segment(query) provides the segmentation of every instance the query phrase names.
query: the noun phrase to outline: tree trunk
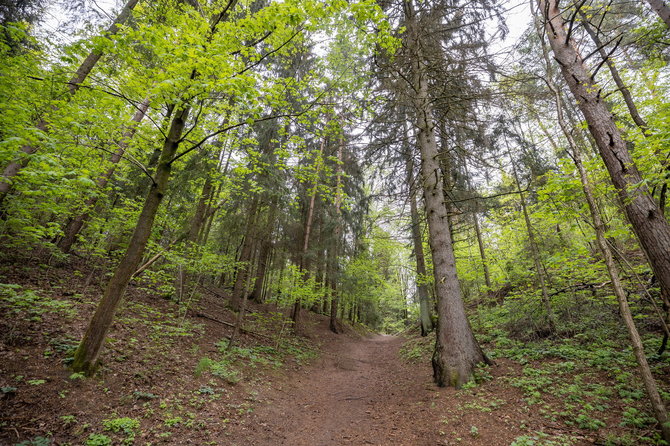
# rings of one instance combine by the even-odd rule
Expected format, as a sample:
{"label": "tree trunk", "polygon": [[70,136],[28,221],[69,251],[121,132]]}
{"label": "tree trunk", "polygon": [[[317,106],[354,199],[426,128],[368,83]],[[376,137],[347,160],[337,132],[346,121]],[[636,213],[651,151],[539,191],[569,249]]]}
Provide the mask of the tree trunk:
{"label": "tree trunk", "polygon": [[647,189],[610,112],[602,101],[600,88],[593,80],[563,25],[563,20],[556,2],[547,4],[545,0],[539,0],[540,9],[545,16],[545,29],[556,60],[561,67],[561,71],[583,114],[623,205],[627,216],[639,241],[649,260],[655,275],[663,289],[670,289],[670,226]]}
{"label": "tree trunk", "polygon": [[598,49],[600,56],[607,65],[610,71],[612,78],[623,97],[630,115],[634,122],[642,132],[643,135],[647,136],[649,132],[647,123],[641,116],[630,91],[623,81],[616,66],[607,53],[603,44],[599,38],[596,31],[592,28],[585,14],[580,9],[581,22],[584,28],[591,38]]}
{"label": "tree trunk", "polygon": [[190,109],[185,107],[174,115],[167,137],[164,142],[162,152],[153,183],[146,199],[128,247],[115,272],[106,287],[102,298],[78,348],[75,353],[72,369],[76,372],[82,372],[88,375],[93,374],[97,368],[98,358],[108,331],[112,324],[114,316],[123,296],[125,290],[143,255],[150,236],[154,220],[168,184],[172,166],[171,162],[177,151]]}
{"label": "tree trunk", "polygon": [[413,171],[414,167],[413,164],[412,155],[407,146],[406,160],[407,182],[408,180],[411,223],[411,231],[417,272],[416,276],[417,292],[419,300],[421,335],[425,336],[434,329],[430,312],[429,297],[428,287],[425,282],[426,275],[425,260],[419,216],[416,202],[417,198],[416,184]]}
{"label": "tree trunk", "polygon": [[278,206],[278,198],[273,194],[268,211],[267,220],[265,226],[261,231],[262,240],[260,246],[258,260],[258,266],[253,290],[251,294],[251,299],[260,303],[262,300],[262,292],[264,287],[267,270],[268,262],[272,248],[272,234],[275,226]]}
{"label": "tree trunk", "polygon": [[[316,198],[318,190],[318,184],[322,160],[318,159],[319,165],[317,166],[316,179],[310,199],[307,215],[305,221],[303,241],[302,249],[299,268],[301,274],[307,269],[306,265],[308,256],[309,246],[313,220]],[[292,319],[294,323],[294,327],[298,327],[302,303],[299,298],[295,301],[292,315]],[[320,158],[322,158],[324,153],[326,140],[325,136],[324,136],[321,143],[320,150]]]}
{"label": "tree trunk", "polygon": [[332,248],[332,254],[328,253],[332,263],[328,269],[327,275],[329,278],[331,293],[331,300],[329,326],[330,330],[334,333],[340,333],[337,324],[337,318],[339,303],[338,278],[339,252],[339,247],[342,231],[341,216],[342,194],[342,169],[341,165],[342,161],[344,145],[344,138],[341,137],[338,145],[337,158],[338,160],[336,178],[336,195],[335,199],[336,215],[336,223]]}
{"label": "tree trunk", "polygon": [[239,310],[240,304],[245,297],[243,295],[247,287],[247,282],[250,277],[250,272],[252,267],[251,263],[256,240],[256,225],[257,215],[259,211],[259,195],[255,193],[249,205],[245,236],[244,237],[240,251],[236,276],[231,299],[231,305],[234,310]]}
{"label": "tree trunk", "polygon": [[535,276],[540,287],[541,291],[541,298],[547,319],[547,328],[550,334],[554,333],[556,329],[555,319],[548,292],[541,262],[539,249],[536,242],[534,233],[528,211],[524,193],[522,191],[519,178],[514,159],[512,157],[508,147],[508,154],[512,167],[513,175],[519,196],[523,215],[527,231],[531,254],[536,271]]}
{"label": "tree trunk", "polygon": [[[100,193],[104,189],[113,175],[120,160],[137,130],[137,127],[144,117],[149,107],[150,102],[148,98],[140,104],[133,117],[131,125],[122,136],[117,145],[118,147],[115,153],[111,156],[109,160],[112,164],[104,174],[100,176],[96,185]],[[64,229],[64,235],[58,243],[58,246],[64,254],[69,252],[76,241],[77,236],[90,217],[90,213],[97,202],[99,198],[99,194],[95,194],[84,203],[84,212],[76,216],[69,221]]]}
{"label": "tree trunk", "polygon": [[614,292],[618,300],[620,313],[628,332],[633,350],[647,394],[656,418],[660,425],[663,438],[666,442],[670,442],[670,429],[667,412],[648,364],[641,338],[635,325],[634,319],[627,301],[626,293],[621,283],[620,275],[613,256],[605,236],[606,228],[596,201],[594,192],[582,161],[580,148],[574,139],[564,119],[560,90],[552,81],[553,77],[551,66],[544,42],[542,41],[543,52],[547,73],[548,85],[554,95],[558,114],[558,121],[571,149],[573,161],[579,173],[581,183],[590,212],[598,246],[604,259]]}
{"label": "tree trunk", "polygon": [[[3,171],[3,177],[0,181],[0,206],[11,189],[12,180],[28,163],[31,155],[35,153],[38,149],[37,145],[26,144],[19,149],[22,152],[20,158],[15,161],[10,162]],[[77,92],[81,84],[88,76],[102,56],[102,52],[92,51],[84,60],[68,83],[68,90],[70,99]],[[120,25],[126,21],[139,0],[129,0],[119,14],[113,23],[107,30],[105,36],[115,35],[118,30]],[[45,119],[40,119],[36,124],[36,128],[45,133],[49,131],[49,124]]]}
{"label": "tree trunk", "polygon": [[646,0],[647,2],[658,16],[661,18],[668,28],[670,28],[670,8],[664,0]]}
{"label": "tree trunk", "polygon": [[[420,51],[420,42],[415,42],[414,51],[416,56],[412,62],[412,73],[414,93],[413,102],[416,118],[418,144],[421,152],[421,167],[424,197],[430,238],[430,243],[433,261],[438,317],[435,349],[432,360],[435,381],[438,386],[450,386],[459,387],[471,379],[475,366],[479,363],[487,360],[475,338],[467,318],[457,275],[455,261],[442,184],[442,176],[438,158],[438,153],[430,99],[428,95],[428,84]],[[418,31],[409,27],[409,33]]]}

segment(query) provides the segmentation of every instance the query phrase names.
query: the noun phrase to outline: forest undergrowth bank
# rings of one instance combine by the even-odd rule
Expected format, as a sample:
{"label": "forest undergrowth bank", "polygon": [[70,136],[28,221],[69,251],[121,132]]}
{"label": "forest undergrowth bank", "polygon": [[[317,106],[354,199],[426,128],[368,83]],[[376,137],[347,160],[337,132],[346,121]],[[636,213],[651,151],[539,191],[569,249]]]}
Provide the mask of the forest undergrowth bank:
{"label": "forest undergrowth bank", "polygon": [[[220,444],[307,444],[319,437],[327,444],[450,445],[621,445],[660,444],[635,369],[635,363],[623,337],[604,324],[602,330],[558,339],[523,339],[523,335],[506,330],[499,316],[489,310],[473,314],[475,332],[495,365],[478,367],[475,380],[459,390],[434,387],[429,364],[435,338],[419,336],[415,328],[384,343],[373,342],[369,332],[343,326],[345,333],[337,335],[328,330],[328,317],[305,312],[300,335],[294,333],[287,312],[270,305],[252,305],[238,343],[229,350],[227,341],[237,316],[229,309],[224,290],[203,288],[194,301],[178,303],[160,296],[160,286],[138,278],[133,283],[107,341],[100,372],[90,380],[66,368],[101,286],[101,279],[81,260],[50,266],[49,260],[2,263],[2,276],[14,285],[2,284],[0,302],[2,308],[0,442],[13,445]],[[651,361],[663,388],[668,390],[668,362],[666,356]],[[657,347],[661,337],[649,335],[644,341],[650,349]],[[333,421],[338,410],[353,419]],[[304,426],[300,438],[290,426]]]}

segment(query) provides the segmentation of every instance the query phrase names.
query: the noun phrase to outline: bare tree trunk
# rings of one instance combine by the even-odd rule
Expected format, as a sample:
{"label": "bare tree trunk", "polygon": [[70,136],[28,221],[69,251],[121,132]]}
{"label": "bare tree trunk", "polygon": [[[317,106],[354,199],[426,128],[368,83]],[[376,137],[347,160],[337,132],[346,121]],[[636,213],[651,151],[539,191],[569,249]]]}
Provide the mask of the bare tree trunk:
{"label": "bare tree trunk", "polygon": [[548,292],[540,258],[540,253],[536,241],[530,218],[528,212],[525,196],[522,190],[515,162],[511,155],[508,146],[508,154],[512,167],[513,175],[519,196],[523,215],[527,231],[531,254],[536,271],[535,276],[540,287],[541,291],[541,297],[547,319],[547,327],[550,334],[554,333],[556,329],[555,319]]}
{"label": "bare tree trunk", "polygon": [[416,280],[417,292],[419,299],[419,304],[421,335],[425,336],[434,329],[430,312],[429,297],[428,287],[425,282],[426,275],[425,260],[419,215],[416,202],[417,198],[416,184],[413,171],[414,169],[412,157],[409,147],[406,147],[407,151],[406,156],[406,171],[409,190],[410,213],[411,221],[411,229],[417,274]]}
{"label": "bare tree trunk", "polygon": [[114,316],[129,282],[141,260],[151,233],[152,226],[160,204],[165,194],[172,167],[172,159],[176,154],[190,109],[185,107],[175,114],[168,134],[165,139],[161,156],[152,186],[146,199],[128,247],[115,272],[106,287],[102,298],[78,348],[75,353],[72,369],[77,372],[82,372],[88,375],[93,374],[97,367],[98,358],[108,331],[112,324]]}
{"label": "bare tree trunk", "polygon": [[[76,372],[82,372],[90,376],[95,372],[102,347],[126,288],[142,258],[148,242],[157,212],[167,190],[174,158],[177,153],[191,108],[185,104],[175,110],[169,129],[163,143],[161,154],[153,181],[127,249],[116,270],[107,285],[103,295],[75,353],[71,368]],[[224,19],[235,5],[237,0],[229,0],[228,5],[220,13],[213,17],[209,32],[208,41],[210,40],[219,22]],[[191,79],[198,78],[198,72],[194,69],[191,74]]]}
{"label": "bare tree trunk", "polygon": [[428,84],[418,38],[417,24],[410,14],[406,14],[408,21],[408,35],[416,40],[412,49],[415,55],[412,65],[413,103],[415,111],[418,143],[421,153],[421,168],[425,203],[433,262],[437,303],[438,319],[435,349],[432,360],[435,381],[438,386],[450,386],[459,387],[471,379],[475,366],[479,363],[487,360],[475,338],[467,318],[458,279],[442,184],[442,175],[439,163],[431,103],[428,94]]}
{"label": "bare tree trunk", "polygon": [[267,220],[264,227],[261,231],[262,240],[260,244],[258,260],[258,266],[253,290],[251,294],[251,299],[257,302],[262,302],[262,293],[264,286],[268,263],[272,247],[272,235],[276,222],[278,206],[278,198],[273,195],[270,202],[268,211]]}
{"label": "bare tree trunk", "polygon": [[334,239],[332,247],[331,264],[327,274],[330,278],[331,301],[329,327],[332,332],[337,333],[339,332],[337,325],[337,316],[340,298],[339,299],[338,283],[339,247],[342,231],[341,216],[342,194],[341,188],[342,184],[342,171],[341,164],[343,155],[344,143],[344,138],[341,136],[338,146],[337,157],[338,161],[336,177],[336,196],[335,200],[336,214],[336,224],[334,234]]}
{"label": "bare tree trunk", "polygon": [[249,203],[246,231],[240,252],[236,276],[231,298],[231,305],[234,310],[239,310],[241,301],[245,298],[244,294],[247,288],[247,282],[250,277],[250,272],[252,268],[251,262],[256,241],[256,222],[259,211],[259,195],[255,193],[250,204]]}
{"label": "bare tree trunk", "polygon": [[[306,266],[309,248],[310,238],[311,233],[315,206],[318,189],[318,184],[322,160],[318,159],[319,164],[317,167],[316,178],[311,195],[304,227],[303,244],[301,254],[299,269],[301,274],[307,269]],[[292,319],[294,323],[294,327],[298,327],[302,303],[299,298],[295,301],[292,315]],[[324,136],[321,143],[319,156],[322,157],[325,149],[326,137]]]}
{"label": "bare tree trunk", "polygon": [[[38,149],[38,145],[25,144],[20,150],[22,152],[20,158],[15,161],[10,162],[3,171],[3,176],[0,182],[0,206],[11,189],[12,180],[29,162],[29,156],[35,153]],[[92,51],[84,60],[68,83],[68,90],[70,99],[79,89],[82,82],[86,79],[102,56],[102,52]],[[105,35],[110,36],[116,34],[120,25],[126,21],[139,0],[129,0],[116,18],[112,25],[107,29]],[[49,132],[49,123],[44,119],[39,119],[35,126],[44,133]]]}
{"label": "bare tree trunk", "polygon": [[600,55],[607,65],[610,71],[612,78],[623,97],[632,119],[646,137],[649,132],[647,123],[641,116],[630,91],[623,81],[616,66],[611,59],[595,30],[591,26],[585,14],[580,9],[581,22],[587,32],[598,49]]}
{"label": "bare tree trunk", "polygon": [[661,18],[668,28],[670,28],[670,8],[664,0],[646,0],[647,2],[658,16]]}
{"label": "bare tree trunk", "polygon": [[[111,156],[109,160],[112,164],[104,174],[99,177],[96,185],[98,190],[102,191],[106,186],[113,175],[119,162],[136,132],[138,124],[142,121],[149,107],[150,102],[148,98],[140,104],[132,118],[132,123],[123,135],[117,145],[118,147],[115,153]],[[99,198],[99,194],[95,194],[86,201],[84,205],[85,211],[71,219],[66,225],[64,229],[64,235],[58,243],[58,247],[65,253],[69,252],[76,241],[77,236],[90,217],[92,211]]]}
{"label": "bare tree trunk", "polygon": [[603,102],[600,88],[593,80],[564,26],[557,2],[548,3],[544,0],[539,0],[540,9],[545,18],[545,29],[556,60],[561,67],[561,71],[583,114],[600,153],[635,233],[649,260],[656,277],[663,288],[670,290],[670,226],[644,184],[641,176],[627,149],[626,144],[611,114]]}
{"label": "bare tree trunk", "polygon": [[[478,215],[479,207],[479,201],[475,199],[473,215],[473,221],[482,265],[484,274],[485,282],[488,290],[492,290],[492,285],[490,277],[490,273],[483,239]],[[464,167],[467,178],[468,188],[474,193],[466,163],[464,163]]]}

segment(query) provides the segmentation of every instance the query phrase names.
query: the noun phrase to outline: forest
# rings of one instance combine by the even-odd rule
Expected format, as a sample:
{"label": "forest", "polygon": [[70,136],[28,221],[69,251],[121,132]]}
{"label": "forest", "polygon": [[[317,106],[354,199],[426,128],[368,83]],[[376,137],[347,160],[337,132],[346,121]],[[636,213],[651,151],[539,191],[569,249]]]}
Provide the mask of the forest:
{"label": "forest", "polygon": [[665,0],[331,0],[0,0],[0,445],[224,444],[229,445],[670,445],[670,348],[670,226],[666,217],[670,178],[670,6]]}

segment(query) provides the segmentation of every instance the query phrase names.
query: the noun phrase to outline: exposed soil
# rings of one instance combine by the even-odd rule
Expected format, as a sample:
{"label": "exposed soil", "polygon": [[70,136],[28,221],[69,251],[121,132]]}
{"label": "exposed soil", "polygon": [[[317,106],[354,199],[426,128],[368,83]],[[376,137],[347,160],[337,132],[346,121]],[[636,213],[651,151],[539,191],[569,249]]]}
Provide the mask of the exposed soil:
{"label": "exposed soil", "polygon": [[[189,310],[157,296],[144,282],[133,283],[107,342],[100,374],[91,380],[73,377],[63,363],[66,348],[77,344],[101,290],[91,282],[85,266],[28,268],[16,265],[0,265],[4,283],[21,283],[21,291],[34,290],[37,295],[71,306],[69,312],[49,311],[31,319],[27,313],[12,313],[11,302],[0,302],[0,446],[21,444],[95,445],[96,436],[106,436],[115,445],[252,445],[323,446],[348,445],[411,446],[460,445],[472,446],[541,445],[636,444],[610,441],[626,435],[634,440],[655,431],[651,425],[636,430],[622,424],[622,411],[632,403],[623,403],[614,395],[603,401],[578,400],[569,407],[564,400],[578,395],[561,396],[548,387],[533,390],[519,385],[526,378],[531,384],[548,375],[526,375],[527,368],[552,366],[550,361],[522,364],[500,357],[480,385],[467,389],[437,388],[432,381],[430,365],[425,356],[402,355],[399,350],[408,339],[400,337],[360,334],[346,325],[341,335],[329,332],[327,317],[305,312],[299,336],[291,333],[280,310],[267,305],[253,305],[244,326],[249,331],[239,339],[240,353],[231,359],[223,354],[220,342],[232,332],[228,325],[236,316],[225,307],[224,290],[205,290]],[[584,389],[596,384],[604,392],[615,385],[611,376],[579,366]],[[589,418],[574,422],[584,403],[603,404],[603,409],[591,410],[602,424],[591,429],[577,426],[589,424]],[[557,362],[551,383],[569,382],[576,373]],[[138,423],[129,432],[111,427],[115,419]],[[423,341],[427,348],[432,342],[428,337]],[[222,365],[218,370],[206,361]],[[41,438],[51,443],[36,443]]]}

